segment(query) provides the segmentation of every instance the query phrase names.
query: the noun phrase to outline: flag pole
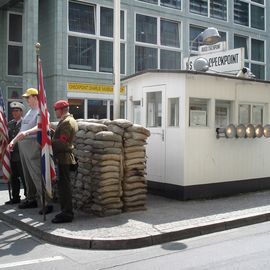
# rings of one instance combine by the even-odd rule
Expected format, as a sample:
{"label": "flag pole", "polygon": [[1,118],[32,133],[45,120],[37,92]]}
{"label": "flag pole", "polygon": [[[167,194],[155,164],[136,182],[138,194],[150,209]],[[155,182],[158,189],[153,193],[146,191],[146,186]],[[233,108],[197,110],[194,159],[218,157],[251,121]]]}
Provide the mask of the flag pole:
{"label": "flag pole", "polygon": [[[39,70],[40,52],[40,47],[41,47],[40,43],[37,42],[35,45],[36,51],[36,57],[37,75],[37,86],[38,94],[40,90],[39,83]],[[46,221],[45,206],[45,191],[44,182],[42,178],[42,172],[41,174],[41,179],[42,197],[42,207],[43,217],[43,221]],[[41,162],[42,162],[41,158],[40,161]],[[42,165],[41,163],[41,167],[42,169]]]}

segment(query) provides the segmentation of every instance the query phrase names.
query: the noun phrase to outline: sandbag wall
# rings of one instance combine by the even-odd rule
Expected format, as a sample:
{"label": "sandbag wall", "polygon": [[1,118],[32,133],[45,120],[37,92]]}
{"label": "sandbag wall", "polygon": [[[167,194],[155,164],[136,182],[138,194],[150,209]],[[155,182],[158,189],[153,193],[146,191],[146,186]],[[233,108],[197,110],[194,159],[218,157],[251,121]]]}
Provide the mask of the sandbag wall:
{"label": "sandbag wall", "polygon": [[146,160],[145,151],[146,138],[151,134],[147,129],[139,125],[134,125],[129,121],[124,119],[120,119],[112,121],[106,119],[104,120],[89,119],[87,120],[77,120],[79,128],[74,142],[75,146],[74,153],[78,160],[78,172],[72,176],[73,198],[74,208],[100,216],[107,216],[120,213],[123,211],[145,210],[147,187],[145,177]]}
{"label": "sandbag wall", "polygon": [[150,131],[143,127],[139,125],[134,124],[126,128],[124,134],[124,170],[123,189],[123,193],[124,211],[132,211],[145,210],[146,200],[147,186],[145,177],[146,171],[146,156],[145,147],[147,138],[150,136]]}
{"label": "sandbag wall", "polygon": [[91,175],[92,171],[92,167],[93,145],[96,133],[100,131],[107,130],[107,126],[100,123],[96,123],[94,119],[90,121],[84,120],[77,120],[79,129],[76,135],[74,143],[75,148],[74,150],[74,154],[78,161],[78,168],[76,173],[72,173],[71,181],[73,198],[73,205],[75,209],[79,209],[85,212],[90,213],[93,202],[92,197],[92,179]]}

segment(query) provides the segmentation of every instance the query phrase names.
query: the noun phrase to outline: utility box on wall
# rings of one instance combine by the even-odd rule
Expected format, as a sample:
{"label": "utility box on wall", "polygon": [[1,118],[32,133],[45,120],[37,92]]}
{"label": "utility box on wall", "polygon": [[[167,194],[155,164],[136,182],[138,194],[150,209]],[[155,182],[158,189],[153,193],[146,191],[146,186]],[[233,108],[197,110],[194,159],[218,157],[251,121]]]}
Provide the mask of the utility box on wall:
{"label": "utility box on wall", "polygon": [[[124,78],[123,83],[127,90],[127,118],[148,128],[151,132],[147,147],[147,178],[150,191],[167,196],[180,199],[201,198],[228,195],[241,192],[245,192],[270,188],[270,138],[265,137],[245,136],[241,138],[236,135],[231,138],[225,132],[226,127],[232,124],[234,128],[241,124],[246,128],[251,123],[253,127],[267,125],[270,121],[269,109],[270,97],[270,82],[253,80],[219,75],[185,71],[168,71],[154,70]],[[217,135],[216,131],[224,130],[223,134]]]}

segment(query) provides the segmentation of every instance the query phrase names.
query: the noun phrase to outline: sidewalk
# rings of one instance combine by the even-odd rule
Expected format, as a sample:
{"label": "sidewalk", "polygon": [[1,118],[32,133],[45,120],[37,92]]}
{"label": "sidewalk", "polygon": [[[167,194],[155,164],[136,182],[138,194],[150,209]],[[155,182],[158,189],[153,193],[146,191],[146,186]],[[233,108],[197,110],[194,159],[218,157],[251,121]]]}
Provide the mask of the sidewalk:
{"label": "sidewalk", "polygon": [[270,191],[249,193],[231,197],[208,200],[185,201],[185,202],[167,199],[163,197],[148,195],[147,211],[134,212],[103,218],[76,212],[74,222],[63,224],[54,224],[50,222],[59,209],[58,205],[54,205],[55,211],[47,216],[47,220],[43,223],[43,216],[38,215],[39,208],[35,209],[20,210],[15,206],[7,206],[3,203],[8,200],[8,192],[3,189],[3,184],[0,184],[0,219],[9,223],[37,237],[46,241],[57,245],[87,249],[126,249],[143,247],[196,236],[266,221],[270,220]]}

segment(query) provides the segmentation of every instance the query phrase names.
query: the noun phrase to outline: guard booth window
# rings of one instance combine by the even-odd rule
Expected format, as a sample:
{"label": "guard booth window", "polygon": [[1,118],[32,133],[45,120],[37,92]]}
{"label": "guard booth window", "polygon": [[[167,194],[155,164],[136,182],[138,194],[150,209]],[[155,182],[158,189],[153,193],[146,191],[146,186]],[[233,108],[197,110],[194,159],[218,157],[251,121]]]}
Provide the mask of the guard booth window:
{"label": "guard booth window", "polygon": [[250,123],[255,125],[259,124],[263,124],[264,105],[254,104],[239,104],[239,124],[250,124]]}
{"label": "guard booth window", "polygon": [[160,91],[158,92],[153,92],[147,93],[147,127],[161,127],[162,121],[162,92]]}
{"label": "guard booth window", "polygon": [[179,98],[170,98],[168,99],[169,115],[168,113],[169,121],[169,126],[175,126],[173,127],[179,126]]}
{"label": "guard booth window", "polygon": [[208,116],[209,100],[207,99],[194,98],[190,98],[190,104],[189,108],[190,112],[190,126],[204,127],[208,125]]}
{"label": "guard booth window", "polygon": [[225,127],[229,125],[232,121],[231,117],[232,115],[231,110],[232,112],[232,103],[231,101],[221,100],[216,100],[215,105],[215,126],[218,127]]}

